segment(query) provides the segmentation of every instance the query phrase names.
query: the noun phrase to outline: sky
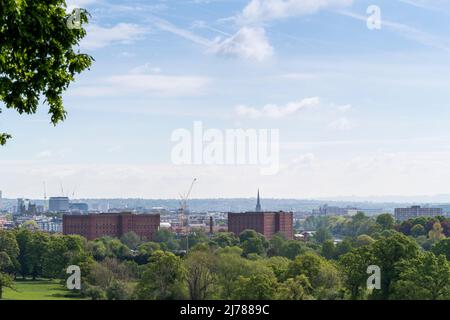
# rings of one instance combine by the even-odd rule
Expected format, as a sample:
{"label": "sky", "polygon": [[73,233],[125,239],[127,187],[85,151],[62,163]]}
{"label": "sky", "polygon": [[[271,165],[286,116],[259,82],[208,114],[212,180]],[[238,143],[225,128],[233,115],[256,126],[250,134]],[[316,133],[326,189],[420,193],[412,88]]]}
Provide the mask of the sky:
{"label": "sky", "polygon": [[[79,75],[63,96],[68,115],[67,120],[54,127],[50,124],[47,105],[42,104],[37,115],[19,115],[11,110],[4,110],[0,116],[0,129],[14,136],[6,146],[0,148],[0,189],[5,197],[43,198],[45,183],[48,196],[68,195],[75,198],[176,198],[187,190],[193,178],[199,179],[192,193],[193,198],[252,197],[260,188],[263,197],[308,199],[344,196],[404,196],[450,194],[450,23],[450,0],[164,0],[156,1],[70,0],[69,9],[84,7],[91,13],[88,35],[80,45],[80,51],[92,55],[95,60],[91,70]],[[181,128],[192,132],[199,121],[205,130],[213,129],[217,133],[237,129],[278,132],[278,172],[269,175],[261,173],[261,164],[176,164],[173,159],[174,142],[171,136]],[[381,28],[369,28],[367,18],[374,18],[373,5],[380,10]]]}

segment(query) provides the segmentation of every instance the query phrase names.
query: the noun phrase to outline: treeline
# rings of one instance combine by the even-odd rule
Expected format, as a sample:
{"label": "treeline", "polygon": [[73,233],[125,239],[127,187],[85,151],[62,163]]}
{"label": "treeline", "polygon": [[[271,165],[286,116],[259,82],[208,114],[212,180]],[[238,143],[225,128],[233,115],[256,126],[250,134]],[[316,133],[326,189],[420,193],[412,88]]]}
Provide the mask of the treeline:
{"label": "treeline", "polygon": [[50,235],[46,233],[25,228],[22,228],[11,231],[0,230],[0,299],[5,287],[14,288],[13,284],[13,280],[19,277],[24,279],[28,277],[34,280],[42,277],[52,279],[62,279],[66,276],[65,273],[66,268],[71,265],[77,265],[86,270],[94,260],[87,249],[87,242],[84,238],[77,236]]}
{"label": "treeline", "polygon": [[352,217],[344,216],[310,216],[299,224],[298,228],[306,230],[317,230],[322,228],[326,228],[334,234],[344,236],[356,236],[360,234],[375,234],[381,232],[386,229],[394,229],[407,235],[427,235],[435,223],[440,223],[445,236],[450,236],[450,219],[442,216],[432,217],[420,217],[401,222],[395,221],[391,214],[382,214],[375,217],[370,217],[361,212]]}
{"label": "treeline", "polygon": [[[0,288],[12,286],[14,277],[66,279],[65,269],[70,265],[80,265],[82,272],[82,288],[78,294],[85,298],[118,300],[129,299],[242,299],[249,300],[272,299],[295,300],[318,299],[450,299],[450,271],[448,259],[450,255],[450,238],[446,238],[439,220],[434,221],[428,233],[415,237],[401,233],[398,225],[388,214],[372,218],[360,214],[340,220],[340,234],[344,225],[356,232],[337,243],[330,238],[336,227],[333,220],[321,220],[316,227],[318,231],[315,237],[305,242],[286,240],[279,234],[269,240],[254,231],[247,230],[237,237],[229,233],[218,233],[211,237],[199,231],[193,232],[188,239],[184,236],[178,237],[166,230],[160,230],[153,242],[142,242],[136,234],[128,233],[120,239],[105,237],[92,241],[76,236],[48,235],[41,232],[24,228],[11,231],[0,231]],[[372,290],[367,289],[367,267],[377,265],[381,270],[381,288]],[[422,246],[419,237],[424,237],[432,243],[427,250]],[[425,221],[424,231],[431,221]],[[419,224],[412,221],[412,226]]]}
{"label": "treeline", "polygon": [[352,217],[336,216],[310,216],[300,225],[300,229],[313,230],[317,232],[315,236],[316,240],[322,243],[334,237],[344,239],[344,243],[341,244],[341,248],[348,246],[348,240],[357,240],[363,243],[367,243],[381,236],[387,236],[389,232],[396,231],[413,238],[423,249],[427,251],[431,250],[434,245],[450,236],[450,219],[442,216],[434,217],[419,217],[401,222],[395,221],[392,215],[388,214],[382,214],[375,217],[368,217],[361,212]]}

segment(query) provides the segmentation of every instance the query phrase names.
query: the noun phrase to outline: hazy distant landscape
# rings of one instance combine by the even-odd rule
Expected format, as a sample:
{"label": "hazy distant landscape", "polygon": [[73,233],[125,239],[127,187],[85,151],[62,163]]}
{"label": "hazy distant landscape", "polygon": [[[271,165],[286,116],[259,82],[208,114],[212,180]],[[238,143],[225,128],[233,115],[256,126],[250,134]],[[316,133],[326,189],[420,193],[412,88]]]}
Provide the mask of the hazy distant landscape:
{"label": "hazy distant landscape", "polygon": [[[383,198],[375,198],[371,201],[359,198],[353,200],[342,198],[309,200],[305,199],[262,199],[263,210],[277,211],[281,210],[288,211],[310,211],[326,204],[330,206],[347,207],[354,207],[362,209],[383,209],[383,212],[392,213],[396,207],[404,207],[416,204],[428,206],[439,206],[445,208],[450,205],[450,201],[445,202],[445,198],[450,196],[437,196],[433,197],[394,197],[389,201]],[[149,210],[156,207],[161,207],[168,210],[176,210],[180,205],[179,200],[175,199],[75,199],[71,202],[83,202],[89,205],[90,210],[98,210],[100,211],[108,209]],[[189,209],[193,212],[209,212],[213,211],[226,212],[237,212],[253,210],[256,198],[232,198],[230,199],[193,199],[189,200]],[[10,209],[17,205],[17,199],[3,199],[2,209]],[[38,205],[44,205],[44,199],[31,200]]]}

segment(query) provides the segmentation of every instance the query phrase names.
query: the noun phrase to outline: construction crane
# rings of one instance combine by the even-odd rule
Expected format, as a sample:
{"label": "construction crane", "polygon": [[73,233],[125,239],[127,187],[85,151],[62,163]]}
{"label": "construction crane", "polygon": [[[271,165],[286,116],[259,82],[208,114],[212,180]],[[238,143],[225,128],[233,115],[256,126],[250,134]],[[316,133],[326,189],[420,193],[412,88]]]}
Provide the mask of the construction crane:
{"label": "construction crane", "polygon": [[47,196],[46,183],[47,182],[43,181],[44,197],[44,211],[47,211],[48,210],[47,203]]}
{"label": "construction crane", "polygon": [[63,198],[65,196],[64,191],[63,185],[61,181],[60,181],[61,195]]}
{"label": "construction crane", "polygon": [[77,189],[77,186],[75,186],[72,193],[72,199],[71,197],[72,200],[75,199],[75,193]]}
{"label": "construction crane", "polygon": [[194,178],[191,184],[189,189],[186,194],[180,194],[180,200],[179,221],[180,227],[183,228],[185,224],[185,215],[187,207],[187,202],[189,198],[195,183],[197,180],[197,178]]}

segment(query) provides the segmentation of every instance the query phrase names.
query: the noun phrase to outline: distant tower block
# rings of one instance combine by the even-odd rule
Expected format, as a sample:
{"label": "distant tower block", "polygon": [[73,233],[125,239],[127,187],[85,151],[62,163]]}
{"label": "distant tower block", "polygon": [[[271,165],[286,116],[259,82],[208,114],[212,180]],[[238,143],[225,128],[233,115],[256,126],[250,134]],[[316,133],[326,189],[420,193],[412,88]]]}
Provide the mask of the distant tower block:
{"label": "distant tower block", "polygon": [[262,212],[261,208],[260,197],[259,189],[258,188],[257,198],[257,202],[255,212]]}
{"label": "distant tower block", "polygon": [[228,213],[228,231],[233,233],[238,236],[245,230],[254,230],[263,235],[268,239],[271,239],[275,234],[280,233],[284,235],[287,240],[293,240],[294,231],[293,230],[293,213],[280,211],[278,212],[270,212],[267,211],[263,212]]}

